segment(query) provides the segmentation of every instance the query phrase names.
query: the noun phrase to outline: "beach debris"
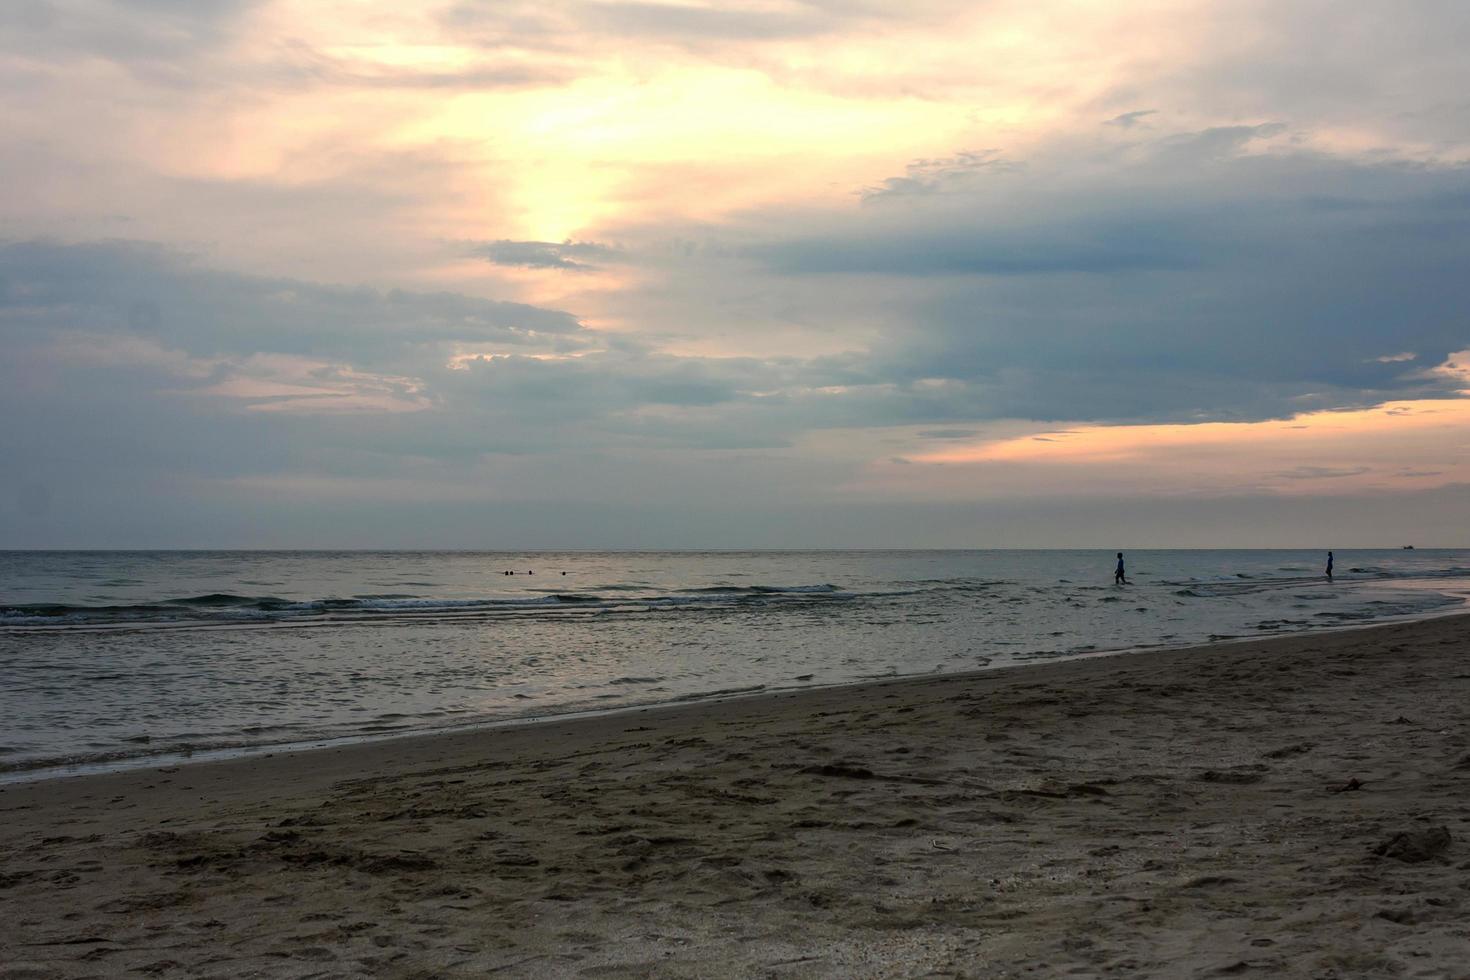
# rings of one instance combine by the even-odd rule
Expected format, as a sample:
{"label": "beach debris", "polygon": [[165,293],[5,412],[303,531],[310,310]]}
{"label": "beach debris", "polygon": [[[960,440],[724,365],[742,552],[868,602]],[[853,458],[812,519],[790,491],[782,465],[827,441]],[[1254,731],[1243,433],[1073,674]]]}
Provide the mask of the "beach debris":
{"label": "beach debris", "polygon": [[1447,827],[1441,826],[1421,831],[1408,831],[1399,833],[1375,847],[1373,853],[1380,856],[1389,857],[1405,862],[1416,863],[1432,859],[1447,849],[1452,839]]}
{"label": "beach debris", "polygon": [[1364,784],[1354,776],[1342,785],[1334,788],[1330,791],[1338,793],[1360,790]]}

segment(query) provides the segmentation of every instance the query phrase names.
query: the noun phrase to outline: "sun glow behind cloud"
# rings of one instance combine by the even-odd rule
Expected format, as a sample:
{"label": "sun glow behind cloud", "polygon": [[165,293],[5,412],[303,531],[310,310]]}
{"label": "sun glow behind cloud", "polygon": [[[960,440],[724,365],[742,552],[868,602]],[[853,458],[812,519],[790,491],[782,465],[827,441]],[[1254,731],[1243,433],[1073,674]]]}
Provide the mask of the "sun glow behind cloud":
{"label": "sun glow behind cloud", "polygon": [[[683,65],[640,77],[621,72],[580,81],[568,87],[509,96],[496,93],[462,95],[398,135],[409,145],[445,140],[481,143],[487,153],[505,161],[503,180],[513,221],[493,226],[508,237],[561,241],[608,222],[644,219],[650,212],[673,213],[691,220],[705,220],[784,196],[848,195],[868,168],[923,139],[948,141],[961,126],[952,107],[901,100],[859,103],[816,92],[785,90],[759,71]],[[483,235],[490,229],[477,227],[465,231]]]}
{"label": "sun glow behind cloud", "polygon": [[[840,198],[909,160],[970,144],[1004,142],[1013,153],[1087,112],[1127,73],[1199,29],[1184,11],[1154,14],[1142,32],[1136,15],[1105,4],[924,4],[905,17],[883,12],[854,14],[803,5],[668,5],[693,33],[681,38],[622,21],[636,5],[573,3],[510,11],[488,36],[444,20],[442,11],[280,1],[260,6],[242,21],[229,53],[256,78],[247,98],[212,98],[185,117],[174,113],[169,140],[143,143],[164,172],[218,179],[300,183],[340,176],[344,152],[422,152],[451,145],[473,171],[457,191],[472,195],[440,231],[450,237],[497,236],[552,240],[577,236],[608,222],[639,221],[654,213],[700,220],[774,201]],[[769,17],[773,34],[741,36]],[[660,8],[651,4],[639,10],[652,26]],[[478,183],[495,190],[478,201],[470,189]]]}

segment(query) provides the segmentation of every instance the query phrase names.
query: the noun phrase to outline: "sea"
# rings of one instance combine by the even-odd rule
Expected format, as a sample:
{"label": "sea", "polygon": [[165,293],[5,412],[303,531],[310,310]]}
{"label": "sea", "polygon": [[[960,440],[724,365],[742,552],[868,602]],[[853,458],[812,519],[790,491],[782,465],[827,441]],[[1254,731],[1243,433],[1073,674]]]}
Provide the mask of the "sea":
{"label": "sea", "polygon": [[98,551],[0,552],[0,782],[356,740],[879,679],[1015,667],[1104,654],[1420,618],[1460,610],[1470,598],[1470,550],[1395,549],[1336,552],[1335,578],[1324,577],[1325,550],[1156,550],[1127,552],[1128,587],[1113,585],[1114,553],[1083,550],[640,552]]}

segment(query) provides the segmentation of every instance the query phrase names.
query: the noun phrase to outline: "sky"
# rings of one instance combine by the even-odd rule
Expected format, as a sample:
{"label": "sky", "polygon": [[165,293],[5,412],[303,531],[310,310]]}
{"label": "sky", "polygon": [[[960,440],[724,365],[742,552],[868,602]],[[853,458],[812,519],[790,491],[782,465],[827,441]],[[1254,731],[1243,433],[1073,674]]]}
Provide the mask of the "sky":
{"label": "sky", "polygon": [[429,548],[1376,547],[1470,546],[1470,5],[1456,0],[912,0],[904,5],[866,0],[425,0],[7,0],[0,16],[0,548]]}

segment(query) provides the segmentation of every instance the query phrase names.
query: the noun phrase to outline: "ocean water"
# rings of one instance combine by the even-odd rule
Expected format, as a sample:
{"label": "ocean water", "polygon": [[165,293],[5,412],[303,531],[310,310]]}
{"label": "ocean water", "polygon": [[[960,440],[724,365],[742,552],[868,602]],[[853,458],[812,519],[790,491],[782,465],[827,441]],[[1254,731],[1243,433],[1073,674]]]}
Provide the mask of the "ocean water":
{"label": "ocean water", "polygon": [[1470,597],[1470,550],[1338,551],[1335,582],[1322,577],[1323,551],[1129,551],[1130,587],[1113,587],[1111,551],[997,551],[666,553],[277,552],[0,552],[0,774],[60,771],[59,767],[351,737],[379,736],[452,726],[888,677],[994,668],[1132,649],[1354,625],[1451,611]]}

